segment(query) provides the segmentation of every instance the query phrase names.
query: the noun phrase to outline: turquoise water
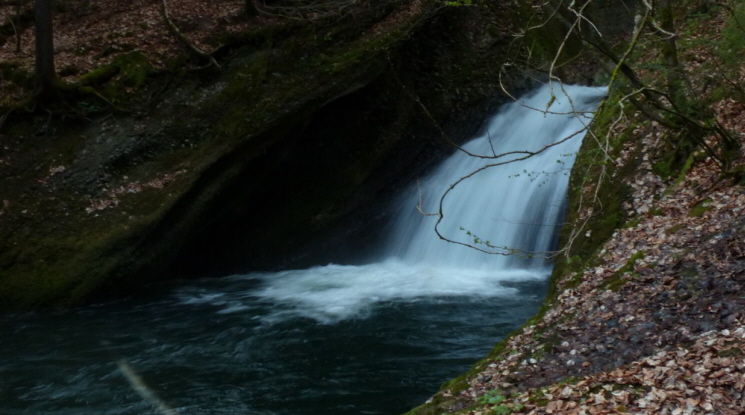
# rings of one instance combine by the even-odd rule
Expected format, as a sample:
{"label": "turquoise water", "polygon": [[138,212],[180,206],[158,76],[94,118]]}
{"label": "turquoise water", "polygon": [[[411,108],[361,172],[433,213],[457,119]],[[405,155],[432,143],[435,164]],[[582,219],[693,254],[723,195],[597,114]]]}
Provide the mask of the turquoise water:
{"label": "turquoise water", "polygon": [[[321,321],[303,315],[302,307],[277,303],[259,295],[263,282],[256,278],[229,278],[200,281],[164,292],[149,300],[132,300],[53,314],[43,313],[0,317],[0,413],[7,415],[24,414],[155,414],[160,413],[136,392],[119,369],[118,362],[125,361],[159,398],[179,414],[400,414],[429,398],[441,383],[467,369],[477,359],[486,354],[493,343],[534,313],[544,293],[544,282],[505,283],[504,296],[431,296],[381,300],[358,308],[342,319]],[[234,294],[227,303],[219,299],[219,292]]]}

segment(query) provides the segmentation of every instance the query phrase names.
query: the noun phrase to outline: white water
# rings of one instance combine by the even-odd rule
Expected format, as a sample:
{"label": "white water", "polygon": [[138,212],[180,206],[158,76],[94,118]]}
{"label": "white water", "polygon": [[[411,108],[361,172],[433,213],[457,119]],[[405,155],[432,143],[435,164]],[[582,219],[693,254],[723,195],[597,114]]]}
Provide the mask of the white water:
{"label": "white water", "polygon": [[256,273],[230,277],[238,288],[241,281],[259,280],[260,287],[213,291],[202,288],[186,288],[179,291],[178,295],[183,303],[198,305],[209,304],[219,307],[219,314],[243,312],[252,308],[252,301],[257,299],[272,302],[271,313],[263,317],[264,322],[273,323],[300,316],[328,324],[355,317],[365,317],[376,304],[397,301],[416,301],[423,298],[463,296],[487,297],[513,296],[519,291],[515,288],[502,286],[504,282],[532,281],[544,278],[544,274],[523,270],[503,270],[498,272],[450,267],[431,267],[424,264],[411,265],[394,259],[389,259],[382,262],[359,266],[333,264],[306,269],[267,273]]}
{"label": "white water", "polygon": [[[205,291],[202,287],[196,291],[183,290],[178,294],[182,302],[192,304],[211,304],[218,307],[221,313],[241,312],[249,308],[252,301],[265,301],[273,304],[271,314],[262,318],[269,323],[300,316],[328,323],[366,315],[375,304],[394,301],[416,301],[422,298],[464,296],[489,297],[514,296],[518,290],[502,285],[506,282],[544,280],[551,271],[543,258],[520,259],[513,256],[491,255],[440,240],[433,229],[437,217],[423,215],[415,208],[421,198],[424,212],[437,212],[440,198],[450,184],[486,165],[508,159],[480,159],[456,152],[418,186],[414,186],[401,198],[387,245],[387,254],[381,261],[363,266],[330,265],[275,273],[257,273],[230,277],[237,282],[246,281],[258,282],[244,289]],[[543,253],[551,249],[566,193],[569,172],[593,111],[605,93],[603,89],[553,84],[554,99],[547,114],[534,109],[545,110],[551,99],[551,89],[543,87],[522,98],[520,103],[507,104],[490,120],[483,134],[462,146],[469,152],[486,156],[524,150],[536,151],[570,137],[567,141],[549,148],[526,160],[484,170],[459,184],[448,196],[444,204],[444,219],[439,228],[445,237],[462,242],[474,242],[465,232],[470,231],[493,246]]]}
{"label": "white water", "polygon": [[[542,112],[551,100],[551,89],[545,86],[521,98],[520,102],[504,106],[489,122],[482,134],[461,147],[470,153],[485,156],[520,151],[535,152],[570,137],[567,141],[549,148],[527,159],[486,169],[462,182],[448,194],[443,205],[444,220],[439,226],[440,233],[447,238],[491,251],[504,252],[512,248],[538,254],[551,250],[557,223],[561,215],[569,178],[569,172],[582,141],[584,130],[591,120],[591,114],[605,93],[605,89],[554,84],[553,93],[555,97],[547,113]],[[433,231],[437,217],[423,215],[413,207],[421,202],[422,211],[437,214],[441,197],[452,183],[486,165],[522,158],[525,154],[516,154],[497,159],[481,159],[457,151],[416,188],[409,191],[399,209],[390,241],[389,254],[412,264],[425,263],[431,265],[496,270],[543,267],[546,263],[540,258],[522,261],[514,256],[490,255],[440,240]],[[491,248],[483,243],[475,243],[469,231],[496,248]]]}

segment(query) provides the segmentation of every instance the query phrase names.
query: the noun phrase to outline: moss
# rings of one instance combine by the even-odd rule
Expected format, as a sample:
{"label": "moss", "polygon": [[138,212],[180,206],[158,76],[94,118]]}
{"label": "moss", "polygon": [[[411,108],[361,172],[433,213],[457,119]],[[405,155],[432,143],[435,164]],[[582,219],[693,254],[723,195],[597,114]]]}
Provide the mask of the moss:
{"label": "moss", "polygon": [[116,76],[119,70],[116,66],[110,64],[95,69],[82,76],[78,80],[78,84],[83,87],[92,86],[99,86],[104,84]]}
{"label": "moss", "polygon": [[[239,64],[230,69],[225,89],[213,100],[214,106],[226,108],[215,129],[216,136],[229,139],[256,134],[256,126],[270,122],[279,114],[288,112],[287,104],[303,105],[305,97],[318,96],[318,91],[331,90],[331,86],[349,84],[351,79],[363,85],[372,78],[360,82],[361,73],[368,72],[370,77],[377,74],[383,67],[380,63],[382,54],[404,39],[402,35],[418,23],[417,14],[395,24],[396,26],[374,36],[368,36],[348,42],[327,42],[311,31],[307,31],[282,45],[288,49],[285,54],[277,54],[271,47],[260,51],[249,47],[243,52],[244,56],[236,58]],[[296,120],[303,120],[303,114],[299,113]],[[224,105],[240,101],[241,105]],[[326,97],[330,100],[335,97]]]}
{"label": "moss", "polygon": [[148,76],[152,73],[153,69],[144,53],[139,51],[135,51],[130,53],[119,55],[112,60],[112,65],[119,69],[119,81],[122,86],[137,88],[143,87],[148,80]]}
{"label": "moss", "polygon": [[555,348],[561,344],[562,338],[555,332],[548,333],[539,333],[534,336],[535,340],[541,343],[540,352],[535,354],[531,357],[538,359],[544,356],[546,352],[552,352]]}
{"label": "moss", "polygon": [[674,169],[672,160],[662,160],[654,163],[652,167],[652,171],[657,175],[664,179],[671,177],[673,175]]}
{"label": "moss", "polygon": [[100,102],[96,102],[96,98],[103,98],[110,103],[117,104],[125,104],[132,103],[138,100],[155,73],[154,69],[143,52],[139,51],[134,51],[129,53],[119,55],[114,58],[110,64],[97,68],[78,78],[76,84],[78,88],[77,96],[73,93],[72,97],[77,106],[94,112],[107,107]]}
{"label": "moss", "polygon": [[[174,171],[180,163],[186,163],[188,172],[162,192],[147,191],[119,196],[121,207],[86,216],[87,196],[71,195],[76,204],[70,208],[71,215],[60,220],[60,232],[48,232],[48,238],[40,238],[31,224],[27,233],[19,222],[9,225],[16,234],[11,239],[18,242],[19,248],[1,255],[0,293],[8,293],[3,301],[24,308],[41,304],[60,304],[67,301],[54,297],[54,291],[63,296],[87,297],[116,267],[127,268],[125,252],[104,254],[107,246],[125,238],[143,238],[148,246],[162,244],[148,239],[149,227],[161,226],[164,221],[180,222],[171,226],[180,229],[188,226],[174,218],[182,218],[187,223],[241,173],[249,163],[296,128],[300,129],[313,112],[377,76],[388,62],[382,52],[406,41],[402,34],[426,19],[417,14],[392,22],[395,28],[362,38],[352,37],[340,42],[341,34],[334,32],[334,43],[316,39],[318,28],[311,24],[282,24],[279,30],[261,30],[262,37],[242,50],[234,49],[217,82],[212,74],[196,73],[188,79],[201,84],[193,89],[204,93],[204,101],[189,102],[190,97],[172,99],[188,102],[181,116],[155,115],[164,118],[159,131],[166,139],[142,150],[139,143],[123,143],[114,150],[123,153],[106,161],[106,174],[134,181],[165,171]],[[142,101],[155,91],[154,82],[163,73],[155,72],[141,52],[116,55],[110,64],[83,75],[69,91],[70,103],[87,114],[109,110]],[[346,201],[352,188],[367,178],[377,159],[372,156],[338,174],[337,186],[327,186],[319,196],[302,204],[302,212],[293,211],[291,218],[281,225],[296,233],[299,226],[313,226],[302,221],[306,211],[339,208],[329,195]],[[42,168],[69,160],[80,147],[74,143],[68,150],[56,146],[65,140],[55,133],[48,150],[55,157],[40,158],[38,165]],[[56,285],[49,290],[38,290],[38,298],[33,300],[35,289],[23,289],[24,283],[32,286],[53,274]],[[195,124],[180,122],[193,114],[205,128],[203,134],[186,130]],[[174,137],[198,137],[188,149],[179,150],[180,143]],[[13,182],[13,197],[30,184]],[[376,158],[389,149],[389,142],[376,146]],[[81,263],[96,264],[91,272],[75,265],[79,257]],[[29,209],[29,216],[36,218],[55,216]],[[316,50],[321,51],[327,59],[312,64]],[[174,200],[189,198],[191,202],[173,209]],[[123,217],[123,206],[141,225]],[[32,263],[35,258],[42,258],[50,265],[43,267]],[[428,4],[420,10],[427,18],[434,5]],[[18,65],[2,64],[9,73],[18,71]],[[90,246],[75,245],[75,240],[90,241]],[[85,183],[86,191],[95,192],[94,185]],[[121,180],[113,179],[106,186],[122,184]],[[4,196],[15,201],[3,184]],[[208,188],[202,183],[195,185],[196,180],[210,181]],[[67,256],[77,258],[58,266]],[[16,136],[35,135],[37,131],[30,131]],[[137,125],[154,125],[137,119]],[[198,89],[205,85],[214,92]],[[8,122],[9,130],[18,124]],[[31,184],[39,177],[35,172]],[[76,236],[66,240],[65,234]]]}
{"label": "moss", "polygon": [[696,159],[696,154],[690,154],[685,163],[681,169],[676,180],[675,185],[676,187],[682,183],[685,179],[686,175],[690,172]]}
{"label": "moss", "polygon": [[528,400],[535,405],[541,407],[545,407],[550,400],[546,395],[545,389],[535,389],[530,395]]}
{"label": "moss", "polygon": [[745,5],[739,3],[733,10],[726,23],[719,41],[719,47],[715,48],[720,57],[727,68],[739,68],[743,62],[745,39],[745,31],[743,30],[742,23],[745,19]]}
{"label": "moss", "polygon": [[701,217],[707,212],[713,209],[710,205],[712,199],[708,198],[698,203],[690,209],[688,215],[691,217]]}
{"label": "moss", "polygon": [[[91,293],[100,292],[104,286],[113,286],[119,283],[118,279],[145,263],[146,255],[136,253],[138,242],[153,229],[153,225],[166,215],[177,199],[178,192],[172,188],[170,193],[147,191],[129,197],[137,197],[138,202],[135,206],[144,212],[140,214],[134,210],[125,215],[120,211],[102,211],[93,216],[88,216],[80,206],[68,207],[72,214],[57,226],[50,226],[42,233],[17,232],[7,243],[16,247],[0,255],[0,264],[4,264],[0,278],[0,309],[27,309],[45,307],[66,307],[80,304],[90,299]],[[129,275],[130,291],[138,284],[138,276]],[[29,212],[29,215],[44,215],[46,207],[42,206],[35,212]],[[127,195],[123,195],[121,201],[126,202]],[[13,243],[19,240],[24,243]]]}
{"label": "moss", "polygon": [[676,233],[685,227],[683,224],[677,224],[679,225],[675,225],[665,230],[665,234],[670,235],[672,235]]}
{"label": "moss", "polygon": [[733,347],[733,348],[726,349],[718,351],[717,352],[717,356],[720,357],[739,357],[745,354],[742,349],[741,349],[737,347]]}
{"label": "moss", "polygon": [[649,214],[653,216],[665,216],[665,212],[662,209],[658,208],[653,208],[649,210]]}
{"label": "moss", "polygon": [[628,274],[633,274],[635,270],[636,261],[637,262],[645,257],[646,253],[645,251],[639,251],[632,255],[620,269],[606,279],[600,286],[600,288],[614,291],[618,291],[625,285],[628,280]]}
{"label": "moss", "polygon": [[[623,183],[624,179],[634,174],[637,166],[636,158],[620,168],[609,162],[604,151],[600,148],[597,140],[584,140],[572,171],[568,198],[569,202],[568,214],[566,222],[570,224],[562,229],[561,237],[562,243],[566,243],[575,227],[582,225],[578,214],[581,201],[592,200],[602,200],[602,204],[596,203],[595,208],[582,229],[592,230],[575,238],[567,253],[557,259],[552,278],[562,279],[578,268],[570,263],[566,258],[573,258],[572,263],[587,267],[593,266],[596,261],[596,253],[600,248],[627,219],[622,205],[632,194],[631,189]],[[608,129],[617,116],[619,93],[613,91],[600,108],[592,124],[592,130],[597,137],[607,137],[611,148],[610,157],[615,157],[632,137],[626,133],[609,135]],[[596,199],[592,196],[583,197],[583,193],[600,185]],[[598,177],[606,177],[606,182],[598,183]],[[613,183],[608,183],[609,177],[613,177]]]}
{"label": "moss", "polygon": [[[516,12],[514,18],[518,22],[525,22],[525,26],[518,29],[523,32],[526,26],[534,28],[526,32],[522,46],[530,50],[534,61],[547,63],[553,61],[557,50],[561,50],[561,54],[558,58],[555,67],[563,79],[572,79],[571,73],[565,73],[564,67],[581,53],[582,49],[581,41],[574,36],[566,37],[567,28],[560,19],[552,19],[546,22],[539,16],[535,14],[536,10],[532,6],[532,2],[519,1],[514,6]],[[547,66],[543,69],[548,70]]]}
{"label": "moss", "polygon": [[[214,100],[216,104],[220,102],[234,102],[251,97],[244,105],[231,105],[216,126],[215,133],[221,136],[233,137],[245,135],[261,120],[267,118],[272,109],[269,102],[264,103],[260,101],[266,99],[257,89],[261,88],[269,70],[270,56],[270,51],[255,52],[241,60],[241,65],[229,75],[224,89],[219,96]],[[287,81],[283,80],[272,85],[277,91],[288,88]]]}
{"label": "moss", "polygon": [[[87,299],[121,268],[126,268],[140,260],[130,253],[138,243],[126,243],[142,236],[151,221],[157,221],[157,216],[139,216],[134,220],[119,210],[112,210],[88,214],[84,211],[89,202],[86,197],[82,197],[58,176],[43,185],[37,181],[49,167],[68,166],[80,156],[79,150],[86,144],[85,129],[78,120],[73,119],[68,122],[55,121],[55,133],[37,132],[50,122],[48,116],[37,117],[23,114],[8,123],[6,133],[15,139],[24,141],[29,151],[17,154],[15,161],[20,164],[34,163],[41,171],[29,176],[19,176],[2,184],[2,194],[14,204],[4,214],[0,226],[4,236],[0,251],[0,308],[26,309],[41,307],[76,305]],[[151,198],[157,208],[167,208],[167,194],[149,195],[143,193],[139,195],[126,195],[121,199],[138,196],[137,206],[145,205],[144,198]],[[147,213],[151,214],[158,209],[152,206]]]}
{"label": "moss", "polygon": [[103,241],[108,239],[109,234],[97,234],[93,232],[87,232],[80,238],[62,238],[55,234],[39,238],[27,238],[27,246],[19,247],[7,254],[6,261],[11,257],[12,266],[4,271],[8,272],[0,281],[0,292],[4,293],[5,306],[12,304],[14,307],[29,308],[52,304],[61,305],[75,304],[88,293],[86,287],[90,288],[111,270],[110,265],[115,262],[114,256],[101,254],[105,251]]}
{"label": "moss", "polygon": [[638,251],[629,257],[623,267],[622,267],[617,271],[620,273],[633,272],[636,262],[643,259],[646,255],[646,251]]}
{"label": "moss", "polygon": [[579,272],[574,272],[572,278],[567,281],[564,284],[565,289],[573,289],[579,286],[583,281],[583,273]]}
{"label": "moss", "polygon": [[[272,45],[257,52],[254,46],[234,51],[235,63],[227,63],[217,83],[211,75],[196,74],[188,79],[201,84],[191,90],[205,92],[203,101],[190,103],[189,98],[177,97],[172,100],[188,102],[180,116],[166,115],[157,134],[163,134],[167,142],[142,149],[139,144],[123,143],[117,149],[121,154],[106,160],[106,174],[134,181],[165,171],[174,171],[183,162],[189,171],[163,191],[120,195],[121,206],[87,216],[84,212],[90,196],[70,195],[69,216],[59,221],[59,230],[40,232],[31,224],[26,229],[20,222],[9,225],[15,233],[4,248],[17,242],[18,248],[11,251],[0,249],[0,293],[3,306],[30,307],[73,304],[87,298],[122,273],[132,273],[149,260],[156,268],[159,261],[148,257],[175,250],[165,240],[173,237],[177,246],[179,232],[195,228],[200,213],[244,171],[248,164],[295,129],[301,129],[311,113],[377,77],[388,62],[381,53],[406,40],[401,34],[424,19],[413,15],[392,32],[346,42],[329,42],[321,47],[308,30],[296,35],[294,40]],[[111,109],[111,102],[117,107],[142,101],[143,96],[154,91],[154,82],[162,74],[153,70],[142,53],[136,51],[115,57],[110,64],[84,75],[67,91],[77,107],[87,114]],[[372,156],[340,173],[333,185],[324,187],[323,194],[302,204],[302,212],[295,206],[291,217],[281,224],[276,237],[313,225],[302,218],[307,211],[339,208],[357,185],[366,179],[377,159]],[[55,156],[38,160],[42,169],[70,159],[78,150],[82,135],[76,135],[69,149],[62,150],[60,135],[55,134],[46,149]],[[179,122],[194,115],[205,128],[203,135],[187,130],[195,124]],[[181,151],[175,137],[198,137],[194,145]],[[40,209],[28,212],[32,218],[60,217]],[[310,65],[315,50],[322,50],[327,59]],[[390,149],[387,141],[376,147],[376,157]],[[153,229],[166,229],[169,236],[152,238]],[[14,196],[29,184],[19,182],[13,190]],[[150,248],[146,254],[133,252],[144,246]],[[117,186],[122,180],[113,179],[105,185]],[[13,136],[36,135],[35,130]],[[37,183],[38,175],[34,173],[31,184]],[[136,119],[138,125],[153,125]],[[198,89],[205,85],[215,92]],[[86,182],[86,192],[94,186]]]}
{"label": "moss", "polygon": [[624,225],[623,228],[628,229],[632,229],[636,227],[642,222],[644,218],[642,217],[636,217],[635,219],[627,220]]}
{"label": "moss", "polygon": [[60,77],[64,77],[73,76],[79,74],[81,70],[78,66],[77,66],[73,64],[71,65],[67,65],[63,67],[59,70],[58,74]]}
{"label": "moss", "polygon": [[33,86],[33,73],[23,68],[17,62],[0,62],[0,76],[6,79],[10,79],[13,84],[25,89],[30,90]]}
{"label": "moss", "polygon": [[606,279],[601,286],[602,289],[604,289],[616,292],[620,290],[628,281],[625,277],[621,274],[616,273]]}
{"label": "moss", "polygon": [[582,379],[576,376],[567,376],[567,377],[553,384],[557,386],[574,385],[578,383]]}

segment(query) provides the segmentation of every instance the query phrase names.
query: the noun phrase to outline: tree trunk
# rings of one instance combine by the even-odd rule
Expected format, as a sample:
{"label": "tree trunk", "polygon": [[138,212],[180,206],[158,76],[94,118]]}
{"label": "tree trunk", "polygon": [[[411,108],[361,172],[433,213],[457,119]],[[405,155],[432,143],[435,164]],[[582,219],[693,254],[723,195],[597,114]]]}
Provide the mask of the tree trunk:
{"label": "tree trunk", "polygon": [[245,14],[252,17],[260,15],[259,14],[258,10],[252,0],[245,0]]}
{"label": "tree trunk", "polygon": [[35,44],[36,48],[35,55],[35,94],[37,99],[42,102],[50,100],[56,94],[56,78],[54,60],[53,28],[52,24],[53,14],[53,0],[36,0],[35,5],[35,23],[36,27]]}
{"label": "tree trunk", "polygon": [[14,26],[15,34],[15,53],[21,53],[21,20],[22,0],[17,0],[16,5],[16,17],[15,15],[16,22]]}
{"label": "tree trunk", "polygon": [[668,93],[672,99],[685,101],[685,94],[681,91],[682,83],[682,75],[678,58],[674,17],[672,0],[661,0],[659,4],[659,21],[660,27],[664,32],[659,34],[664,38],[661,48],[661,52],[667,71],[667,85]]}

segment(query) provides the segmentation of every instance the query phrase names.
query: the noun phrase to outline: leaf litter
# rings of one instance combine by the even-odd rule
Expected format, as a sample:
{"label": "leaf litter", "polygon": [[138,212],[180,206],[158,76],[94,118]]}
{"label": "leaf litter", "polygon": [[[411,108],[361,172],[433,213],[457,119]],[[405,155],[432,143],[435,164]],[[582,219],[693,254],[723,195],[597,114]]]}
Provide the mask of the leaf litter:
{"label": "leaf litter", "polygon": [[[527,327],[507,341],[503,354],[470,380],[468,388],[454,396],[447,389],[438,395],[456,399],[449,409],[454,413],[475,415],[497,413],[591,415],[606,414],[659,414],[672,415],[715,414],[732,415],[745,413],[745,250],[745,187],[724,179],[711,159],[695,163],[684,178],[664,180],[653,172],[652,156],[661,144],[662,128],[652,123],[635,131],[638,139],[623,150],[618,165],[633,162],[636,153],[640,159],[634,175],[624,181],[633,189],[633,196],[623,206],[631,220],[628,228],[618,229],[599,251],[597,265],[568,275],[556,284],[559,294],[539,323]],[[717,104],[718,111],[728,111],[730,127],[742,138],[745,124],[732,121],[745,119],[743,106],[726,100]],[[498,405],[478,405],[482,396],[497,391],[507,397]],[[745,157],[740,153],[737,163],[742,164]]]}

